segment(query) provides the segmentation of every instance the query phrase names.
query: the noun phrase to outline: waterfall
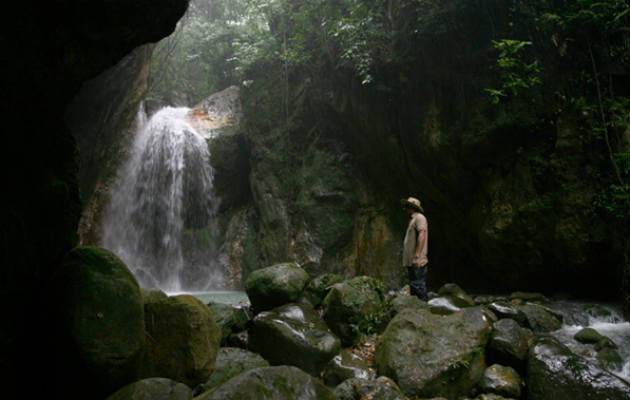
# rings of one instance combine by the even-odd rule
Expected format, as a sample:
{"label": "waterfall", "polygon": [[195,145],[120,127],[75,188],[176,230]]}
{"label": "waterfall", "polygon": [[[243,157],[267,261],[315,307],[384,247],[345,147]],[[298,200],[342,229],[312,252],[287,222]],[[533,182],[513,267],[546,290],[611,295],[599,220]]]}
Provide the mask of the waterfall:
{"label": "waterfall", "polygon": [[160,110],[147,120],[142,109],[139,114],[137,133],[128,160],[118,172],[117,179],[111,190],[111,201],[104,214],[102,228],[102,245],[116,254],[127,264],[136,277],[141,287],[157,288],[167,292],[198,291],[224,288],[225,279],[216,240],[218,230],[215,217],[219,202],[213,192],[213,173],[209,160],[210,155],[207,144],[187,119],[189,109],[167,107]]}

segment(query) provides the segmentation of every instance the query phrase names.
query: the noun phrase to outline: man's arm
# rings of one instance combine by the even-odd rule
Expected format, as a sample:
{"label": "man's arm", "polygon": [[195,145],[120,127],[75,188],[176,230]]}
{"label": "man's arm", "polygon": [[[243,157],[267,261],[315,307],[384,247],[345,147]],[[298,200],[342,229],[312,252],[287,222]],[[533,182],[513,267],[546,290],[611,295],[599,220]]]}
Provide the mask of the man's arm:
{"label": "man's arm", "polygon": [[426,232],[423,228],[422,230],[418,231],[417,240],[415,251],[413,259],[413,265],[417,267],[420,266],[420,257],[426,238]]}

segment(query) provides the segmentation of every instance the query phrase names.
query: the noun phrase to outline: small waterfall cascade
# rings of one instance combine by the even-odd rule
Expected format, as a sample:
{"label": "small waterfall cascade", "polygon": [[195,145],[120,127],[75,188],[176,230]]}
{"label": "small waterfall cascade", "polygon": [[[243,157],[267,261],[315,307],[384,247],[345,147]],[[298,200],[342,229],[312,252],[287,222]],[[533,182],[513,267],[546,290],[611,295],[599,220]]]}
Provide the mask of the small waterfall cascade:
{"label": "small waterfall cascade", "polygon": [[562,328],[552,333],[557,338],[566,345],[575,353],[584,357],[597,364],[597,353],[593,346],[579,343],[574,339],[574,335],[581,330],[588,327],[594,329],[602,335],[608,337],[618,346],[617,350],[623,361],[619,369],[610,371],[630,383],[630,322],[625,321],[622,316],[621,311],[609,305],[569,301],[556,301],[550,307],[560,312],[563,316],[564,322]]}
{"label": "small waterfall cascade", "polygon": [[129,158],[118,172],[117,180],[111,189],[111,201],[104,215],[102,227],[102,246],[114,252],[125,262],[135,275],[141,287],[161,289],[166,292],[203,291],[224,288],[225,279],[221,257],[216,241],[218,230],[215,217],[219,201],[213,193],[213,176],[208,145],[188,120],[189,108],[166,107],[157,112],[147,120],[144,110],[140,110],[138,118],[138,129]]}

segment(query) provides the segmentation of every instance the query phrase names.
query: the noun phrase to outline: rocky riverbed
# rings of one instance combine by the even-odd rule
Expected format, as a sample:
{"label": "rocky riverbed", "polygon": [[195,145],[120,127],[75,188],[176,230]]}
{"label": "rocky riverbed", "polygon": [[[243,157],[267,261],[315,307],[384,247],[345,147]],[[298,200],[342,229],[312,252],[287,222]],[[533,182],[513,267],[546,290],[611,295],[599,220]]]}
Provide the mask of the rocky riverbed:
{"label": "rocky riverbed", "polygon": [[[312,277],[295,264],[280,264],[258,270],[248,277],[245,287],[252,306],[234,306],[217,303],[205,304],[191,295],[168,296],[160,291],[141,290],[125,265],[112,254],[102,249],[80,247],[69,253],[57,281],[65,296],[58,309],[63,321],[58,333],[64,340],[67,364],[81,365],[76,372],[91,398],[128,399],[351,399],[600,399],[627,399],[630,395],[630,384],[619,376],[627,359],[618,337],[609,337],[592,328],[580,329],[541,294],[516,292],[509,296],[470,296],[454,283],[445,285],[425,303],[404,291],[392,292],[380,281],[363,275],[346,280],[331,274]],[[596,318],[606,313],[606,308],[581,307]],[[567,346],[567,332],[573,333],[572,340],[580,346]],[[561,330],[564,320],[574,328]]]}

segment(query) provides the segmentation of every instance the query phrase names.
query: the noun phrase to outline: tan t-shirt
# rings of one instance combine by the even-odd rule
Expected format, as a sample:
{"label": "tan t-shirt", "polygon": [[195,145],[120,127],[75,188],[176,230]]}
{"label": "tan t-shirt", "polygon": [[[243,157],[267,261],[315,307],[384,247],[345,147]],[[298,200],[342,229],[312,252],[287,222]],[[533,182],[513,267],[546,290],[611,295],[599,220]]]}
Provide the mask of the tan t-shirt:
{"label": "tan t-shirt", "polygon": [[403,261],[402,265],[405,267],[413,265],[413,259],[416,249],[418,232],[424,230],[425,232],[425,239],[423,248],[420,253],[420,260],[419,265],[424,267],[428,262],[428,225],[426,217],[422,214],[416,211],[411,217],[405,236],[403,244]]}

